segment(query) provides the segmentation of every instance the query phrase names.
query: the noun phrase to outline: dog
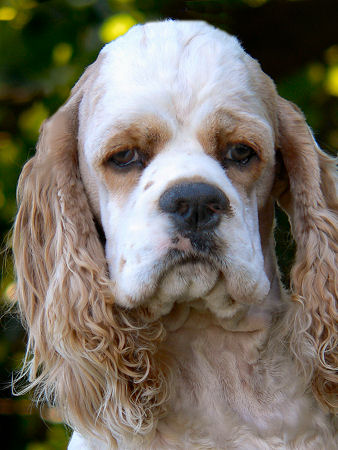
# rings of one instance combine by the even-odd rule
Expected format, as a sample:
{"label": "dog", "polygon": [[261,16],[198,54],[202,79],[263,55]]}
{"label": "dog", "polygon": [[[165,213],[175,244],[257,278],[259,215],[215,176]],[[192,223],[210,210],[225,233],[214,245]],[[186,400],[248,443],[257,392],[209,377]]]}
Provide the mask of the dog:
{"label": "dog", "polygon": [[[337,448],[334,425],[336,374],[337,203],[335,161],[319,148],[299,108],[279,96],[272,81],[242,48],[236,38],[203,22],[166,21],[134,26],[126,35],[106,45],[72,90],[69,100],[42,126],[36,155],[25,164],[18,185],[19,206],[13,238],[19,308],[28,332],[27,354],[22,372],[37,393],[37,399],[57,407],[64,421],[75,430],[68,449],[333,449]],[[275,202],[288,214],[297,248],[291,275],[290,293],[281,286],[273,236]]]}

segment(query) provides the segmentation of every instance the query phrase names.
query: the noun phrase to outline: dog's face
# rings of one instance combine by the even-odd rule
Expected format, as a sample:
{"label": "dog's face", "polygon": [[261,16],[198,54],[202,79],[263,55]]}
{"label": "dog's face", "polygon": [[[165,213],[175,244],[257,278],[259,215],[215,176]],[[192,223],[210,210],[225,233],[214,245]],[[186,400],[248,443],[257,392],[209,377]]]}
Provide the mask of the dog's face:
{"label": "dog's face", "polygon": [[244,53],[236,39],[205,24],[181,24],[173,28],[170,23],[156,38],[151,39],[160,23],[135,28],[119,41],[108,44],[101,53],[101,60],[89,91],[85,94],[80,107],[79,147],[82,177],[93,208],[102,224],[106,239],[106,254],[116,299],[122,305],[132,307],[141,303],[147,304],[152,312],[160,315],[169,311],[175,301],[205,298],[210,307],[217,296],[217,314],[226,316],[234,311],[234,300],[242,303],[261,302],[269,291],[269,282],[265,273],[259,230],[258,215],[265,205],[270,193],[274,176],[275,118],[272,112],[275,93],[270,81],[251,58]]}

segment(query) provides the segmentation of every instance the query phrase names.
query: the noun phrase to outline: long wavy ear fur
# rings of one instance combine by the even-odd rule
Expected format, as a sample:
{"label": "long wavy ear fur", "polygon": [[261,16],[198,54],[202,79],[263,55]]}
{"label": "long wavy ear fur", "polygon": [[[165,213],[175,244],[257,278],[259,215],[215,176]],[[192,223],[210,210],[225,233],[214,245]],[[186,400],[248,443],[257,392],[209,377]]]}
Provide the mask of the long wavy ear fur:
{"label": "long wavy ear fur", "polygon": [[17,275],[17,290],[20,310],[29,335],[27,354],[22,374],[29,377],[30,383],[26,390],[35,387],[39,399],[58,407],[66,422],[85,435],[95,433],[114,447],[116,438],[134,431],[145,434],[151,431],[167,397],[167,384],[166,367],[158,352],[158,345],[165,333],[160,322],[145,326],[138,323],[136,316],[119,309],[112,298],[103,247],[98,236],[79,172],[77,148],[78,108],[92,68],[89,68],[72,92],[70,99],[43,125],[35,156],[25,165],[19,181],[18,192],[19,208],[14,229],[13,244]]}
{"label": "long wavy ear fur", "polygon": [[[338,229],[337,225],[337,176],[335,160],[321,151],[315,141],[300,111],[292,104],[280,97],[279,102],[279,146],[288,177],[288,187],[279,197],[279,203],[288,212],[297,249],[294,265],[291,272],[291,287],[294,306],[292,313],[291,346],[296,358],[310,378],[314,394],[320,403],[327,409],[335,411],[337,407],[337,347],[337,264]],[[291,317],[288,317],[289,328]]]}

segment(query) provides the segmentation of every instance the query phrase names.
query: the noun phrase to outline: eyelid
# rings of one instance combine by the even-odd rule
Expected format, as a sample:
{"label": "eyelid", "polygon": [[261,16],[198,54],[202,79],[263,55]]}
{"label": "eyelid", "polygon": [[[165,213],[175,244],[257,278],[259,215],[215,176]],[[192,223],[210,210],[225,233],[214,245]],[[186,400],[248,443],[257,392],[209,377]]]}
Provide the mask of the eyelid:
{"label": "eyelid", "polygon": [[122,145],[116,145],[108,150],[106,154],[102,157],[102,164],[104,164],[108,162],[110,158],[119,153],[125,151],[129,150],[130,149]]}
{"label": "eyelid", "polygon": [[259,146],[257,143],[257,142],[246,140],[235,140],[233,141],[229,141],[226,146],[226,149],[229,149],[238,146],[242,146],[251,148],[251,149],[257,153],[259,153]]}
{"label": "eyelid", "polygon": [[118,145],[109,149],[102,158],[102,164],[106,164],[113,156],[126,151],[134,149],[130,147],[126,147],[125,145]]}
{"label": "eyelid", "polygon": [[130,148],[132,149],[128,149],[117,152],[112,155],[111,155],[110,159],[115,158],[113,157],[118,157],[120,154],[123,158],[123,154],[127,154],[126,155],[130,152],[131,152],[132,159],[130,160],[132,161],[136,158],[140,158],[140,152],[135,148]]}
{"label": "eyelid", "polygon": [[228,144],[223,152],[225,155],[232,151],[233,150],[238,150],[242,149],[244,150],[248,150],[253,153],[257,154],[257,152],[253,145],[252,145],[245,143],[240,142],[238,143]]}
{"label": "eyelid", "polygon": [[[227,145],[225,149],[222,153],[222,164],[227,167],[233,165],[240,168],[248,166],[254,159],[260,159],[254,146],[249,145],[246,143],[240,142],[232,143]],[[245,150],[241,153],[241,150]],[[238,153],[236,156],[236,151]],[[230,153],[235,152],[232,154]]]}
{"label": "eyelid", "polygon": [[[145,156],[139,148],[135,146],[136,147],[123,148],[119,148],[118,151],[111,152],[104,158],[103,164],[107,166],[112,166],[114,170],[127,170],[132,168],[136,166],[144,166]],[[118,155],[122,153],[129,152],[131,151],[132,153],[130,161],[122,162],[124,161],[118,162]],[[115,155],[117,157],[115,162],[114,159]],[[123,155],[122,158],[123,160]]]}

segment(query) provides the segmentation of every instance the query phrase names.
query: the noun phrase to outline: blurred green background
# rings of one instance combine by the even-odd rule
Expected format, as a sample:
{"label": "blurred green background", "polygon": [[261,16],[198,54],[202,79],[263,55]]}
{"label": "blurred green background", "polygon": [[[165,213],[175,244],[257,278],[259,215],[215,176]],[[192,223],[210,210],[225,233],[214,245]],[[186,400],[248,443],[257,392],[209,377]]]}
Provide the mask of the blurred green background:
{"label": "blurred green background", "polygon": [[[212,1],[144,0],[57,0],[49,1],[27,0],[0,0],[0,217],[1,249],[5,249],[15,213],[15,188],[22,164],[33,154],[41,122],[55,111],[66,99],[72,86],[86,67],[93,61],[104,44],[124,33],[135,23],[168,18],[192,20],[205,20],[238,36],[246,50],[261,62],[263,69],[276,81],[280,94],[296,103],[303,109],[320,145],[333,154],[338,146],[338,48],[337,40],[338,9],[336,0],[216,0]],[[13,371],[18,369],[24,353],[24,334],[14,313],[3,318],[0,342],[0,416],[3,441],[0,445],[3,449],[52,450],[66,449],[69,431],[60,423],[54,411],[46,408],[40,411],[33,407],[27,398],[13,397],[9,385]],[[0,302],[2,313],[15,301],[11,259],[6,251],[0,251],[1,275]],[[279,213],[282,230],[278,235],[280,259],[286,273],[293,247],[289,240],[286,217]]]}

